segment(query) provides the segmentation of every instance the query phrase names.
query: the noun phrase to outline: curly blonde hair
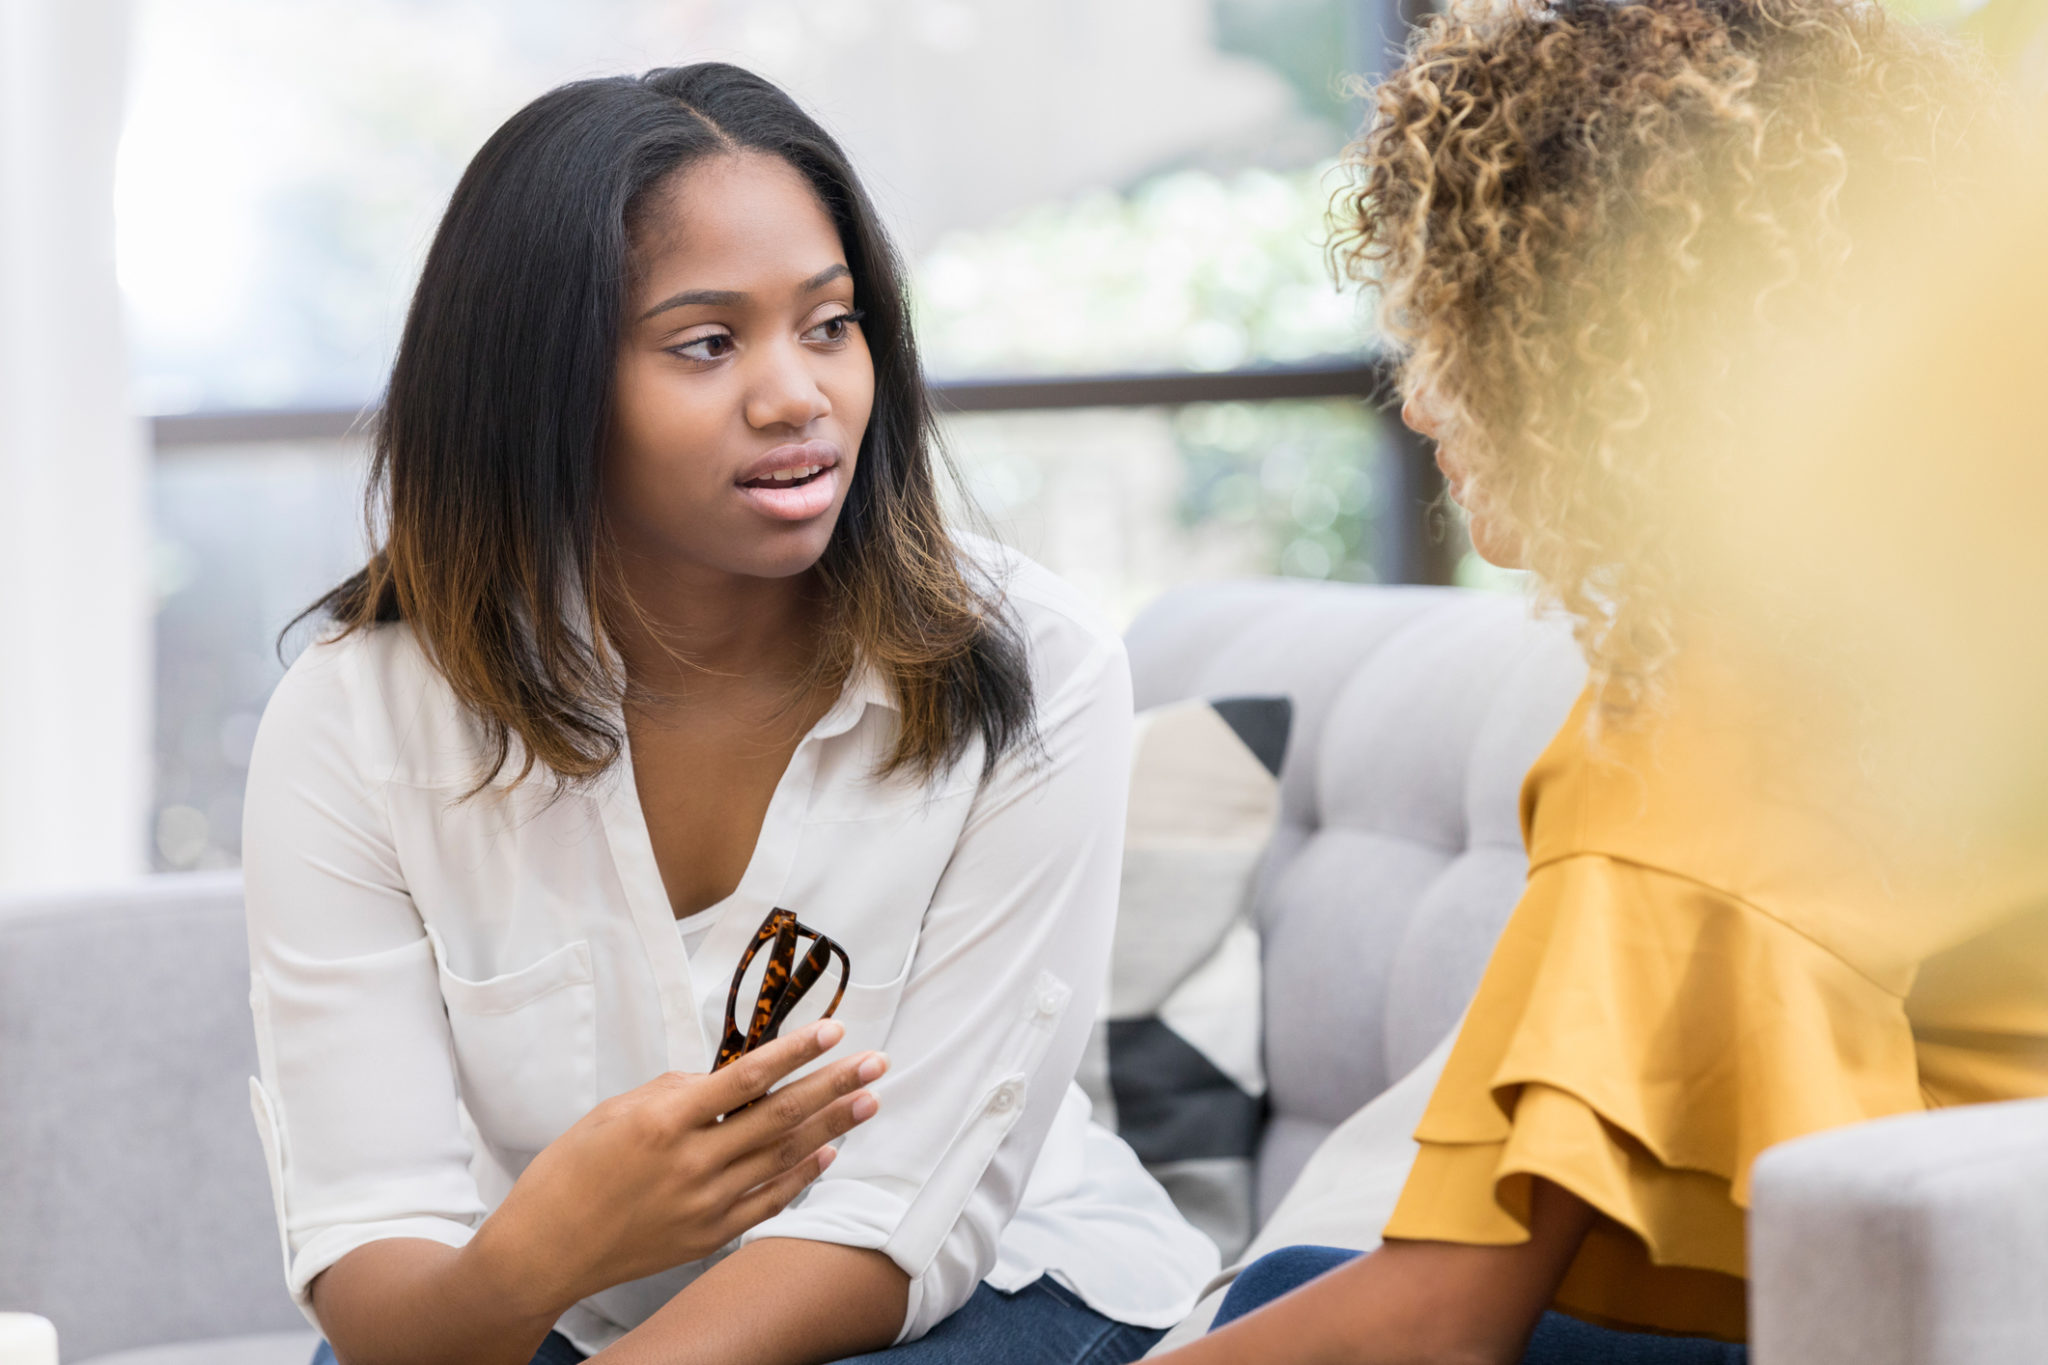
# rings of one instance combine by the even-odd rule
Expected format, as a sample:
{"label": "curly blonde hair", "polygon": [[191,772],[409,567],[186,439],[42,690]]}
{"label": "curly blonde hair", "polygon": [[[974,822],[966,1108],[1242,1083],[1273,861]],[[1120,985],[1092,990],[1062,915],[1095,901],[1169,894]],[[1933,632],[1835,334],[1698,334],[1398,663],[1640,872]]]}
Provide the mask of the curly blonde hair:
{"label": "curly blonde hair", "polygon": [[1400,389],[1423,400],[1454,440],[1485,510],[1513,535],[1542,595],[1572,616],[1605,718],[1657,704],[1694,588],[1682,530],[1685,480],[1710,478],[1715,435],[1737,432],[1743,357],[1824,307],[1851,254],[1853,224],[1866,209],[1930,194],[1990,93],[1990,77],[1968,51],[1943,35],[1889,18],[1869,0],[1459,0],[1415,35],[1403,65],[1374,91],[1374,117],[1346,159],[1353,173],[1337,204],[1336,261],[1348,276],[1377,286],[1383,332],[1400,351]]}

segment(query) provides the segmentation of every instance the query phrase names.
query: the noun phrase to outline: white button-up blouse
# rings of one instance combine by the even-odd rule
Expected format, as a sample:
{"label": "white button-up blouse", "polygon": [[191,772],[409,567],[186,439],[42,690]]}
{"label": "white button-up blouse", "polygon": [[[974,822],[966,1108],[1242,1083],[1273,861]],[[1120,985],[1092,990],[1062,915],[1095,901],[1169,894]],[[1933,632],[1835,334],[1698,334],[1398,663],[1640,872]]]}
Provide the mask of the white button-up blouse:
{"label": "white button-up blouse", "polygon": [[[891,1055],[878,1117],[842,1140],[839,1160],[798,1202],[744,1237],[795,1237],[882,1250],[911,1277],[903,1339],[919,1336],[964,1303],[981,1280],[1011,1290],[1050,1272],[1111,1318],[1151,1327],[1178,1321],[1216,1267],[1216,1248],[1182,1220],[1124,1143],[1094,1124],[1073,1078],[1104,982],[1118,885],[1132,706],[1121,641],[1063,584],[1030,562],[976,546],[997,568],[1028,644],[1040,746],[1006,756],[985,781],[979,742],[930,784],[873,775],[899,724],[889,689],[859,674],[798,746],[772,797],[752,858],[735,893],[677,933],[626,759],[592,785],[556,794],[545,780],[500,781],[466,801],[481,755],[476,730],[404,626],[387,626],[307,649],[265,710],[250,769],[243,845],[260,1075],[251,1088],[294,1295],[349,1251],[381,1237],[416,1237],[462,1246],[530,1159],[596,1103],[671,1070],[706,1071],[719,1041],[731,975],[764,916],[779,905],[847,948],[852,976],[836,1015],[848,1032],[835,1055],[876,1047]],[[700,1262],[591,1296],[561,1319],[563,1333],[593,1353],[649,1316],[709,1263]]]}

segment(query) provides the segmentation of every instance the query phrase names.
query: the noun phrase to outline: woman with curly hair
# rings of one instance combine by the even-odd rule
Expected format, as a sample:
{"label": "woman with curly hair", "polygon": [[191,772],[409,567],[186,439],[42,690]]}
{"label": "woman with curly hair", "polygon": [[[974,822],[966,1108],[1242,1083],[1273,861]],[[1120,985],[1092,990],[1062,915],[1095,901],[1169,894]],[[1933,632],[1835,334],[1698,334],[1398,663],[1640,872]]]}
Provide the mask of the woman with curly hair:
{"label": "woman with curly hair", "polygon": [[1729,573],[1695,511],[1734,478],[1768,355],[1858,323],[1845,284],[1872,219],[1890,210],[1925,215],[1954,200],[1994,96],[1976,64],[1950,42],[1853,0],[1513,0],[1459,5],[1427,27],[1377,97],[1343,205],[1342,261],[1380,291],[1385,330],[1402,348],[1403,417],[1430,438],[1482,556],[1521,569],[1572,619],[1591,674],[1587,693],[1525,782],[1522,810],[1530,873],[1416,1133],[1418,1156],[1376,1252],[1288,1247],[1240,1275],[1211,1334],[1170,1357],[1177,1364],[1388,1361],[1731,1362],[1746,1359],[1745,1213],[1752,1162],[1768,1146],[1820,1130],[1934,1106],[2048,1093],[2048,915],[1977,909],[1958,883],[1934,895],[1921,851],[1883,847],[1882,824],[1859,807],[1853,719],[1826,688],[1801,692],[1727,608],[1766,564]]}

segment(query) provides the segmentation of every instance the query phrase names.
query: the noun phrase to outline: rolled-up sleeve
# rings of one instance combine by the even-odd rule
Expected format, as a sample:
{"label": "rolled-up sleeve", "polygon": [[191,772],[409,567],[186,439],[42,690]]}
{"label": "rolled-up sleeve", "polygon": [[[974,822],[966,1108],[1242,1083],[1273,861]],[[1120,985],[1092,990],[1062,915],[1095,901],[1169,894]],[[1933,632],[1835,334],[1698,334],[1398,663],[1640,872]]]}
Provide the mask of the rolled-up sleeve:
{"label": "rolled-up sleeve", "polygon": [[881,1250],[911,1277],[908,1307],[899,1341],[919,1337],[962,1305],[995,1264],[1002,1232],[1015,1211],[1078,1065],[1106,973],[1119,880],[1133,710],[1128,667],[1120,640],[1103,631],[1038,662],[1038,743],[1007,754],[977,792],[956,846],[929,904],[888,1039],[891,1070],[874,1088],[883,1106],[877,1118],[844,1141],[840,1158],[798,1204],[753,1230],[746,1238],[796,1237]]}
{"label": "rolled-up sleeve", "polygon": [[433,951],[400,872],[381,786],[365,778],[364,766],[375,761],[361,742],[353,651],[345,644],[316,646],[289,671],[264,714],[249,768],[243,852],[259,1074],[251,1083],[252,1105],[272,1184],[289,1288],[310,1320],[309,1286],[314,1277],[357,1247],[386,1237],[426,1238],[456,1247],[467,1242],[483,1212],[458,1111],[454,1061]]}

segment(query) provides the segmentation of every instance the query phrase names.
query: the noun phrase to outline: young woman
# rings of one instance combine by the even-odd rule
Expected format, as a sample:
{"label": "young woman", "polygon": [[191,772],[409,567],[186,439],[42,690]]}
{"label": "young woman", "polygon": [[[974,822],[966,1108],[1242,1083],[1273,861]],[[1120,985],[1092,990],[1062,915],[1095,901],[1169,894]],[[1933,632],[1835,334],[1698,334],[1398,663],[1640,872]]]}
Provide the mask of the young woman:
{"label": "young woman", "polygon": [[1726,577],[1768,570],[1709,554],[1693,514],[1719,498],[1758,378],[1753,359],[1832,311],[1856,225],[1884,210],[1933,213],[1984,91],[1969,61],[1946,43],[1853,0],[1486,0],[1434,21],[1377,97],[1345,243],[1355,273],[1377,277],[1389,332],[1405,345],[1404,418],[1438,443],[1438,458],[1483,557],[1529,571],[1575,620],[1593,682],[1523,788],[1530,874],[1416,1135],[1420,1152],[1377,1252],[1292,1247],[1247,1268],[1206,1337],[1168,1358],[1178,1365],[1371,1365],[1375,1362],[1729,1362],[1745,1358],[1744,1216],[1751,1164],[1766,1147],[1807,1133],[1927,1106],[2048,1093],[2048,914],[1932,876],[1920,849],[1887,847],[1854,756],[1855,708],[1777,667],[1758,622],[1736,619]]}
{"label": "young woman", "polygon": [[1072,593],[1035,566],[947,532],[935,484],[930,422],[896,258],[840,148],[778,89],[744,71],[713,64],[568,85],[536,100],[489,139],[460,182],[425,263],[377,428],[371,493],[383,542],[364,569],[317,604],[334,627],[295,662],[266,712],[250,774],[245,850],[260,1078],[253,1092],[295,1295],[347,1365],[606,1360],[816,1362],[874,1352],[911,1362],[1003,1358],[1073,1364],[1132,1360],[1189,1307],[1215,1256],[1070,1085],[1106,965],[1118,878],[1131,699],[1121,643]]}

